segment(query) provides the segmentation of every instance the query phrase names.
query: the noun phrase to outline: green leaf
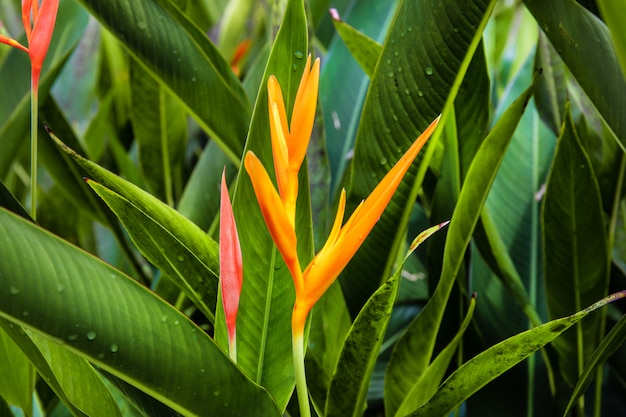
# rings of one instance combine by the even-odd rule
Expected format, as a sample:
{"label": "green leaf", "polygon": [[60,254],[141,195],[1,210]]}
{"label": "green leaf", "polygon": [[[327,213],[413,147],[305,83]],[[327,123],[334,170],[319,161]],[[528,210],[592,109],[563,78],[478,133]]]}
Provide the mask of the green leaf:
{"label": "green leaf", "polygon": [[[244,265],[244,277],[237,322],[237,345],[238,365],[251,379],[268,390],[278,405],[280,410],[284,411],[295,387],[291,340],[291,316],[295,295],[292,279],[273,243],[262,216],[249,178],[245,170],[240,170],[233,198],[233,208],[238,229],[246,232],[239,235]],[[290,0],[287,4],[283,20],[272,48],[265,70],[257,98],[246,144],[246,151],[253,151],[260,159],[272,177],[273,167],[267,105],[268,101],[266,81],[270,74],[275,75],[282,88],[287,114],[290,115],[302,72],[306,61],[307,43],[307,24],[303,0]],[[309,193],[306,169],[302,169],[299,178],[300,190],[297,203],[296,232],[301,265],[306,265],[313,255],[313,247]],[[219,322],[216,331],[216,339],[225,340],[225,327]]]}
{"label": "green leaf", "polygon": [[[350,160],[348,156],[353,146],[369,82],[369,78],[352,56],[343,41],[334,35],[321,70],[320,87],[320,101],[323,113],[324,125],[331,175],[331,189],[334,193],[338,189]],[[378,42],[382,42],[395,13],[398,0],[380,0],[372,3],[366,0],[354,0],[342,18],[353,27],[357,27],[367,36]]]}
{"label": "green leaf", "polygon": [[133,60],[130,69],[132,92],[132,101],[131,114],[134,136],[138,146],[140,167],[147,185],[154,195],[173,206],[176,196],[180,194],[182,170],[187,132],[186,127],[186,115],[176,98],[155,81],[149,73]]}
{"label": "green leaf", "polygon": [[536,81],[509,107],[482,143],[470,166],[449,226],[444,252],[444,261],[439,283],[428,303],[407,329],[406,333],[397,343],[387,371],[386,380],[393,380],[397,388],[388,392],[395,397],[388,400],[398,404],[407,395],[413,384],[414,380],[426,370],[431,362],[436,338],[447,302],[475,226],[478,220],[491,185],[504,156],[504,152],[511,138],[536,85]]}
{"label": "green leaf", "polygon": [[[111,191],[108,204],[115,203],[118,211],[125,207],[121,221],[125,224],[141,252],[158,267],[164,271],[173,273],[173,277],[178,276],[178,269],[173,266],[178,265],[190,274],[178,277],[186,283],[177,282],[185,290],[194,289],[190,294],[191,300],[198,301],[197,295],[203,300],[198,307],[211,319],[214,313],[217,296],[218,272],[218,244],[192,222],[153,196],[94,163],[82,157],[66,146],[54,136],[55,143],[100,184]],[[162,253],[161,247],[176,248],[175,251]],[[143,235],[148,230],[150,235]],[[138,216],[144,220],[137,221]],[[157,239],[167,239],[162,241]]]}
{"label": "green leaf", "polygon": [[584,393],[591,382],[597,375],[597,369],[603,365],[617,350],[621,348],[626,340],[626,316],[622,316],[615,326],[611,330],[607,336],[602,339],[602,341],[586,364],[580,377],[577,381],[572,393],[566,409],[563,416],[567,416],[575,403]]}
{"label": "green leaf", "polygon": [[223,148],[232,160],[239,160],[250,116],[250,109],[241,85],[215,47],[201,30],[196,26],[175,6],[169,0],[156,0],[138,1],[114,0],[103,2],[96,0],[81,0],[87,9],[126,46],[131,53],[148,71],[181,100],[189,111]]}
{"label": "green leaf", "polygon": [[576,2],[565,0],[544,1],[540,0],[524,0],[524,3],[533,15],[548,38],[569,69],[613,131],[621,145],[622,149],[626,149],[626,121],[621,110],[626,107],[626,80],[621,70],[606,26],[592,13]]}
{"label": "green leaf", "polygon": [[88,183],[93,189],[107,204],[120,220],[143,255],[152,263],[160,268],[189,298],[212,323],[215,319],[214,314],[217,296],[216,289],[206,278],[213,273],[188,247],[162,225],[127,199],[95,182],[89,179]]}
{"label": "green leaf", "polygon": [[400,416],[404,416],[428,400],[431,396],[435,394],[449,366],[454,354],[462,339],[464,333],[471,321],[476,303],[476,298],[474,294],[470,302],[466,316],[461,325],[460,329],[451,341],[441,352],[432,363],[417,380],[409,392],[400,405],[398,409],[393,415]]}
{"label": "green leaf", "polygon": [[593,311],[613,301],[625,297],[626,293],[620,292],[603,299],[585,309],[570,316],[551,321],[543,325],[524,332],[507,339],[481,353],[467,362],[459,368],[448,378],[444,382],[428,402],[409,415],[413,417],[443,417],[485,385],[544,346]]}
{"label": "green leaf", "polygon": [[611,39],[618,59],[621,65],[622,72],[626,78],[626,34],[623,29],[626,25],[626,17],[623,12],[624,3],[619,0],[598,0],[597,3],[601,12],[602,16],[610,31]]}
{"label": "green leaf", "polygon": [[0,316],[44,336],[52,342],[57,343],[147,393],[182,414],[202,416],[210,415],[231,416],[248,415],[252,408],[261,416],[280,416],[274,403],[264,390],[248,380],[206,334],[183,315],[149,291],[115,269],[30,223],[0,208],[0,235],[11,238],[0,240],[0,252],[6,256],[0,266]]}
{"label": "green leaf", "polygon": [[20,408],[28,413],[32,408],[33,391],[35,383],[35,373],[28,358],[19,348],[11,338],[0,328],[0,396],[9,403]]}
{"label": "green leaf", "polygon": [[[479,44],[482,32],[495,2],[486,0],[467,0],[461,3],[454,1],[442,2],[433,0],[416,2],[404,0],[400,4],[370,85],[357,135],[354,157],[350,177],[349,204],[352,208],[366,197],[408,146],[429,123],[443,111],[442,124],[447,116],[446,108],[452,105],[471,60]],[[408,172],[395,194],[393,200],[368,238],[341,276],[341,282],[345,294],[349,294],[348,305],[353,316],[385,276],[389,275],[393,261],[403,239],[406,226],[426,168],[423,163],[418,177],[416,165]],[[422,160],[428,161],[434,150],[432,142]],[[436,131],[431,142],[436,141],[440,131]]]}
{"label": "green leaf", "polygon": [[382,46],[372,39],[343,21],[337,16],[333,18],[333,23],[337,32],[354,58],[359,64],[368,77],[372,77],[377,63],[382,51]]}
{"label": "green leaf", "polygon": [[397,293],[400,270],[377,290],[367,302],[355,320],[346,338],[329,388],[324,416],[328,417],[343,416],[361,416],[366,406],[366,396],[372,374]]}
{"label": "green leaf", "polygon": [[179,202],[177,209],[180,213],[192,221],[203,230],[209,230],[217,216],[219,209],[219,199],[213,197],[219,188],[221,179],[222,172],[226,166],[226,174],[227,182],[230,184],[236,173],[236,169],[232,163],[216,144],[215,142],[209,142],[203,151],[191,175],[187,181],[185,188]]}
{"label": "green leaf", "polygon": [[384,338],[398,290],[398,286],[404,263],[408,258],[424,241],[443,227],[449,223],[445,222],[427,229],[418,235],[413,241],[409,248],[396,273],[383,284],[369,299],[355,320],[346,337],[329,388],[327,398],[325,416],[358,416],[362,414],[366,406],[366,396],[370,384],[370,380]]}
{"label": "green leaf", "polygon": [[[609,256],[603,208],[598,184],[590,160],[581,144],[568,108],[563,128],[548,181],[543,206],[542,217],[545,281],[549,317],[559,317],[581,310],[583,306],[606,295],[608,291],[608,263]],[[582,372],[582,368],[600,341],[602,316],[595,314],[583,323],[577,324],[573,330],[564,334],[554,345],[558,352],[561,371],[569,384],[574,385]]]}
{"label": "green leaf", "polygon": [[[5,319],[0,319],[0,326],[30,360],[44,380],[72,413],[79,416],[104,415],[113,417],[122,415],[103,382],[100,376],[86,360],[65,349],[59,344],[34,333],[27,331]],[[33,396],[31,391],[28,396]]]}

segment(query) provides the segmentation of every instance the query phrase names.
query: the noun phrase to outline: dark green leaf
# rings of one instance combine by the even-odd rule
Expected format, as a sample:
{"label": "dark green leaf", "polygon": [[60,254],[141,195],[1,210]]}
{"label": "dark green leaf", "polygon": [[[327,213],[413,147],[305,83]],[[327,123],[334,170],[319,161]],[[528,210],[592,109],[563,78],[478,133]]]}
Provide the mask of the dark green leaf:
{"label": "dark green leaf", "polygon": [[203,127],[220,143],[231,159],[239,160],[250,116],[250,110],[241,85],[215,47],[201,30],[196,26],[177,8],[167,0],[153,0],[139,1],[113,0],[104,2],[97,0],[81,0],[91,13],[121,41],[152,75],[162,82],[165,87],[176,94]]}
{"label": "dark green leaf", "polygon": [[0,265],[0,316],[46,337],[50,342],[57,343],[156,398],[182,414],[201,416],[236,416],[249,415],[252,409],[259,416],[280,416],[279,412],[267,392],[247,379],[205,333],[179,312],[149,291],[115,269],[28,222],[0,208],[0,250],[4,260]]}
{"label": "dark green leaf", "polygon": [[[357,136],[353,163],[350,176],[349,205],[353,207],[364,199],[419,133],[447,107],[452,105],[473,56],[480,42],[482,32],[495,2],[486,0],[448,1],[412,1],[404,0],[400,4],[392,27],[386,41],[368,92]],[[405,177],[394,198],[367,240],[342,275],[341,280],[344,293],[349,295],[348,303],[352,316],[356,315],[361,306],[385,276],[389,275],[393,261],[403,239],[406,225],[427,166],[421,166],[421,174],[417,176],[417,163]],[[424,157],[428,160],[435,147],[429,146]],[[444,113],[442,124],[447,119]],[[435,140],[439,133],[434,132]]]}
{"label": "dark green leaf", "polygon": [[[548,181],[543,205],[542,218],[545,278],[548,309],[551,318],[567,315],[580,310],[583,306],[606,295],[608,291],[608,254],[607,238],[601,199],[598,184],[588,156],[582,146],[568,108],[563,128]],[[558,352],[561,371],[570,384],[574,385],[582,371],[582,364],[587,362],[600,340],[601,316],[596,314],[563,335],[554,345]]]}
{"label": "dark green leaf", "polygon": [[455,371],[439,388],[430,400],[412,413],[410,417],[444,417],[457,406],[485,385],[539,349],[559,336],[559,335],[593,311],[619,298],[623,298],[626,294],[622,292],[607,297],[585,309],[570,316],[551,321],[543,325],[524,332],[503,341],[481,353],[467,362]]}

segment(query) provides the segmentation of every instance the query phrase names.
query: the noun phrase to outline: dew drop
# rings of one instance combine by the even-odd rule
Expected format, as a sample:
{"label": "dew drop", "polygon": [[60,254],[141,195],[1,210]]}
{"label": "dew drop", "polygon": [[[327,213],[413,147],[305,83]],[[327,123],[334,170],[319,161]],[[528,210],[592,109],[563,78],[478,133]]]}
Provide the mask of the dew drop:
{"label": "dew drop", "polygon": [[78,335],[76,334],[71,334],[67,336],[67,339],[70,341],[76,341],[78,339]]}
{"label": "dew drop", "polygon": [[191,78],[192,83],[193,82],[196,82],[197,80],[195,76]]}
{"label": "dew drop", "polygon": [[298,66],[295,64],[293,64],[292,67],[292,71],[296,72],[298,70]]}
{"label": "dew drop", "polygon": [[421,90],[418,90],[418,95],[419,97],[423,97],[424,94],[423,93]]}
{"label": "dew drop", "polygon": [[405,89],[404,91],[405,95],[410,95],[410,90],[409,89]]}
{"label": "dew drop", "polygon": [[86,336],[88,340],[94,340],[96,337],[96,333],[94,331],[91,331],[87,332]]}
{"label": "dew drop", "polygon": [[394,51],[394,56],[397,56],[395,57],[399,56],[399,52],[398,51]]}
{"label": "dew drop", "polygon": [[97,358],[102,359],[105,357],[105,354],[101,352],[97,354]]}
{"label": "dew drop", "polygon": [[179,321],[177,320],[175,320],[174,323],[175,326],[178,326],[179,325]]}
{"label": "dew drop", "polygon": [[388,72],[388,77],[393,78],[394,77],[394,73],[392,72]]}
{"label": "dew drop", "polygon": [[433,74],[433,68],[429,66],[430,67],[426,67],[425,70],[426,75],[430,75],[429,76]]}
{"label": "dew drop", "polygon": [[22,313],[23,316],[25,317],[29,316],[30,312],[29,314],[29,311],[24,310]]}
{"label": "dew drop", "polygon": [[303,59],[304,55],[303,52],[299,51],[295,51],[297,52],[294,52],[294,57],[297,59]]}
{"label": "dew drop", "polygon": [[65,288],[64,285],[60,284],[57,284],[57,290],[60,294],[61,293],[63,292]]}
{"label": "dew drop", "polygon": [[397,122],[398,120],[398,116],[394,114],[395,115],[392,115],[393,120]]}
{"label": "dew drop", "polygon": [[9,290],[11,295],[16,295],[20,293],[21,291],[20,289],[14,286],[11,286]]}
{"label": "dew drop", "polygon": [[118,350],[118,345],[114,343],[115,344],[111,344],[110,349],[110,350],[112,353],[116,353]]}
{"label": "dew drop", "polygon": [[386,62],[388,65],[391,64],[392,60],[391,62],[391,59],[387,59]]}
{"label": "dew drop", "polygon": [[167,317],[168,316],[164,315],[161,317],[161,320],[164,324],[167,320]]}
{"label": "dew drop", "polygon": [[147,23],[142,21],[143,22],[138,22],[138,24],[137,25],[140,30],[146,30],[147,28]]}
{"label": "dew drop", "polygon": [[214,392],[213,390],[213,394],[214,396],[218,396],[220,395],[220,391],[219,390],[215,390]]}
{"label": "dew drop", "polygon": [[201,373],[205,373],[205,369],[202,368],[200,371]]}
{"label": "dew drop", "polygon": [[180,255],[179,256],[178,254],[177,259],[179,262],[183,262],[185,260],[184,256]]}
{"label": "dew drop", "polygon": [[381,158],[379,162],[381,166],[382,166],[386,165],[388,161],[387,160],[384,156],[383,158]]}

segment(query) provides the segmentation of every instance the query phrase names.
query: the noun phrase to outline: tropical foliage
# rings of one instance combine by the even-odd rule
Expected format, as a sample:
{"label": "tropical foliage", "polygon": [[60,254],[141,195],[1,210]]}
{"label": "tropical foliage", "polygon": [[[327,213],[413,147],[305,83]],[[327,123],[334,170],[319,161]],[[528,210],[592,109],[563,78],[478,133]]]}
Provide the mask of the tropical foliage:
{"label": "tropical foliage", "polygon": [[447,416],[609,416],[626,414],[626,329],[621,298],[626,295],[626,157],[626,13],[618,0],[443,0],[280,0],[261,2],[247,0],[7,0],[0,4],[0,321],[0,416]]}

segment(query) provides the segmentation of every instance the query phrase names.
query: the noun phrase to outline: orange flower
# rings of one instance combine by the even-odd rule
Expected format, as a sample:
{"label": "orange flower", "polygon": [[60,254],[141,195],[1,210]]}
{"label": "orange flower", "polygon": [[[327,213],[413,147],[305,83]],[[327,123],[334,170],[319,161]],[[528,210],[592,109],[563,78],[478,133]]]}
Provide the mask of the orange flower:
{"label": "orange flower", "polygon": [[[13,39],[0,34],[0,43],[4,43],[22,50],[28,53],[31,61],[33,89],[37,89],[40,75],[44,60],[47,53],[54,28],[59,4],[59,0],[42,0],[40,6],[38,0],[22,0],[22,19],[28,43],[28,49]],[[31,13],[33,23],[31,24]]]}
{"label": "orange flower", "polygon": [[437,126],[439,117],[425,130],[372,192],[368,198],[360,204],[346,223],[342,226],[346,200],[345,189],[342,193],[335,221],[325,245],[302,273],[297,254],[297,239],[295,231],[295,206],[298,190],[297,175],[306,153],[315,115],[319,69],[317,61],[310,73],[305,70],[295,102],[290,129],[287,128],[285,107],[279,85],[273,76],[268,81],[271,138],[274,162],[279,192],[275,189],[267,172],[255,154],[251,152],[246,153],[244,164],[249,175],[267,227],[294,280],[296,296],[292,319],[292,328],[295,336],[302,334],[308,313],[349,262],[379,219],[412,162]]}

